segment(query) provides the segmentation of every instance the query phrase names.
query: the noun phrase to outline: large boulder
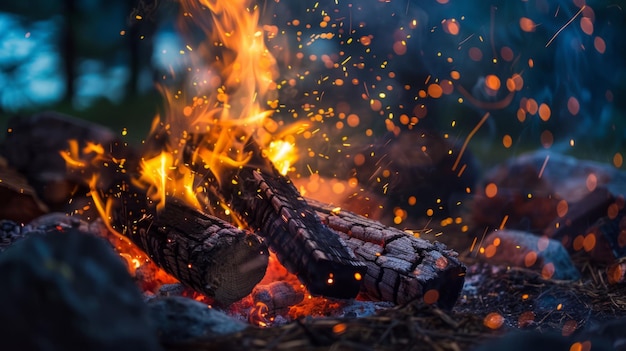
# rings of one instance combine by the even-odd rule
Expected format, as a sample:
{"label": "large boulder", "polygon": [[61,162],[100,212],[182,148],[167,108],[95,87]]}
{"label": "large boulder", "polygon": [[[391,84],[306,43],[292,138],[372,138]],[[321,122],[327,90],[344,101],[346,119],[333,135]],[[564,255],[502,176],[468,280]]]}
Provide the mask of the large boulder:
{"label": "large boulder", "polygon": [[85,232],[71,228],[59,230],[52,229],[45,233],[35,232],[16,243],[0,254],[0,295],[0,349],[7,350],[159,350],[156,334],[140,292],[129,275],[121,258],[113,251],[108,243]]}

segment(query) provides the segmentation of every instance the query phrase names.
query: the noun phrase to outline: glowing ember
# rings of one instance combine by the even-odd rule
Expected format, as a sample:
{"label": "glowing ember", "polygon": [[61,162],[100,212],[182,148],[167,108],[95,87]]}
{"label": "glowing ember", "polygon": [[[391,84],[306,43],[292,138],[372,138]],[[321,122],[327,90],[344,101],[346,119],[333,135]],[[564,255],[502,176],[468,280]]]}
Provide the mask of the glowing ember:
{"label": "glowing ember", "polygon": [[504,323],[504,317],[500,314],[496,312],[491,312],[484,318],[483,322],[485,326],[491,329],[499,329]]}

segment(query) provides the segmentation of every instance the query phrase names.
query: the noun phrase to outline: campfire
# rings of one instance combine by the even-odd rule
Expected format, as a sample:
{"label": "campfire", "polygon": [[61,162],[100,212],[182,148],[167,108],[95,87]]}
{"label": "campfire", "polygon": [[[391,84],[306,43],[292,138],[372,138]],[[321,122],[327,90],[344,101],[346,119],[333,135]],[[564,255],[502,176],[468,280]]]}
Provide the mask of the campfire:
{"label": "campfire", "polygon": [[[298,85],[298,80],[282,77],[284,59],[276,60],[278,27],[261,22],[262,8],[246,0],[220,1],[181,1],[180,30],[189,38],[189,90],[161,86],[167,105],[140,146],[133,145],[105,127],[50,111],[12,120],[1,150],[0,193],[7,197],[7,205],[0,208],[0,273],[32,252],[33,261],[9,278],[15,285],[55,271],[59,292],[49,287],[44,297],[24,296],[31,309],[56,300],[72,305],[72,289],[105,289],[107,278],[119,292],[112,298],[125,322],[146,325],[135,333],[104,336],[86,331],[77,340],[89,346],[93,339],[111,347],[128,337],[145,349],[214,349],[234,347],[253,349],[294,349],[320,347],[375,348],[412,347],[417,340],[427,349],[458,350],[495,342],[514,343],[518,335],[500,337],[510,330],[534,330],[531,338],[582,351],[598,346],[623,347],[624,339],[610,331],[623,325],[626,230],[622,153],[615,151],[610,164],[575,159],[550,149],[555,142],[551,131],[541,133],[542,150],[509,159],[483,175],[469,145],[477,131],[493,118],[491,113],[520,102],[515,117],[520,123],[534,115],[547,123],[553,113],[549,105],[521,95],[528,76],[523,70],[482,77],[472,91],[465,89],[456,69],[445,79],[427,77],[424,89],[415,94],[422,100],[457,94],[485,113],[462,138],[422,125],[427,105],[417,102],[410,114],[385,112],[381,100],[394,91],[392,82],[374,98],[365,83],[345,72],[332,83],[339,90],[351,79],[353,86],[365,86],[364,98],[374,115],[383,116],[386,135],[362,143],[360,137],[339,136],[346,125],[357,130],[362,118],[343,101],[337,111],[306,105],[307,121],[273,116],[288,109],[280,100],[282,92]],[[414,17],[394,33],[393,53],[382,64],[405,55],[411,31],[420,25]],[[321,28],[333,27],[350,42],[355,31],[322,10]],[[591,6],[574,2],[577,10],[547,44],[547,48],[572,20],[592,17]],[[327,69],[339,69],[354,57],[325,56],[321,59]],[[460,18],[441,21],[442,35],[457,36]],[[316,170],[306,157],[334,162],[329,171]],[[518,22],[523,33],[532,33],[538,25],[524,16]],[[567,109],[576,116],[580,108],[578,100],[567,99]],[[372,37],[363,35],[359,40],[368,55]],[[510,47],[499,53],[503,61],[514,62]],[[308,38],[311,42],[334,37],[332,31]],[[137,299],[137,312],[128,316],[130,296]],[[93,247],[95,259],[87,251],[72,254],[71,248]],[[17,346],[26,324],[15,323]],[[61,342],[46,329],[41,340]],[[501,139],[506,150],[512,146],[510,134]],[[325,116],[337,117],[335,125],[324,124]],[[343,147],[334,153],[327,150],[338,141]],[[63,309],[41,312],[47,319]],[[300,19],[291,19],[289,26],[300,27]],[[468,55],[479,62],[475,46]],[[156,327],[162,339],[149,336]],[[203,40],[192,42],[199,30]],[[321,134],[324,145],[315,142]]]}

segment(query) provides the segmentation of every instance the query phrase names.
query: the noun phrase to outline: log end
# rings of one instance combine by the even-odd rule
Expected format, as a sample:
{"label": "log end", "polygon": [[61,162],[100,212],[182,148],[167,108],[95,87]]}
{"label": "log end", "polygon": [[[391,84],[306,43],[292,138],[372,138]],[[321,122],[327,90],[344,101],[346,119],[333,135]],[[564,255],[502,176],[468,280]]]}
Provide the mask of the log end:
{"label": "log end", "polygon": [[261,280],[264,276],[268,265],[269,254],[266,246],[258,236],[248,234],[243,237],[237,238],[238,243],[233,243],[221,249],[219,254],[214,257],[220,259],[214,260],[212,264],[206,266],[203,282],[206,282],[200,291],[213,298],[216,304],[223,306],[227,306],[239,300],[248,295]]}

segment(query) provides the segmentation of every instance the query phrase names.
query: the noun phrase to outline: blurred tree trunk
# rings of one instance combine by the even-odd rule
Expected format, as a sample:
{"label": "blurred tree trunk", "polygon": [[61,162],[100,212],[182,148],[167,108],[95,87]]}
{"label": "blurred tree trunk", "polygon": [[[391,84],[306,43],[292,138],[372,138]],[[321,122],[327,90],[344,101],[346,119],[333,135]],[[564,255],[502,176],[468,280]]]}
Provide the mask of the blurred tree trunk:
{"label": "blurred tree trunk", "polygon": [[139,23],[131,19],[131,24],[128,30],[126,41],[128,45],[129,61],[129,71],[130,69],[129,79],[127,85],[127,90],[125,96],[126,99],[132,99],[136,97],[139,90],[139,79],[141,67],[140,49],[141,41],[140,36]]}
{"label": "blurred tree trunk", "polygon": [[71,103],[75,93],[76,61],[76,53],[75,24],[77,15],[76,0],[64,0],[63,14],[65,21],[62,28],[60,49],[63,63],[62,62],[65,75],[65,86],[66,88],[63,101]]}
{"label": "blurred tree trunk", "polygon": [[129,21],[129,26],[126,37],[126,42],[128,47],[130,75],[127,85],[126,99],[132,99],[136,97],[140,91],[140,76],[143,69],[152,67],[152,55],[154,35],[156,31],[157,24],[156,11],[158,6],[158,2],[154,0],[132,0],[128,2],[130,6],[129,11],[130,16]]}

